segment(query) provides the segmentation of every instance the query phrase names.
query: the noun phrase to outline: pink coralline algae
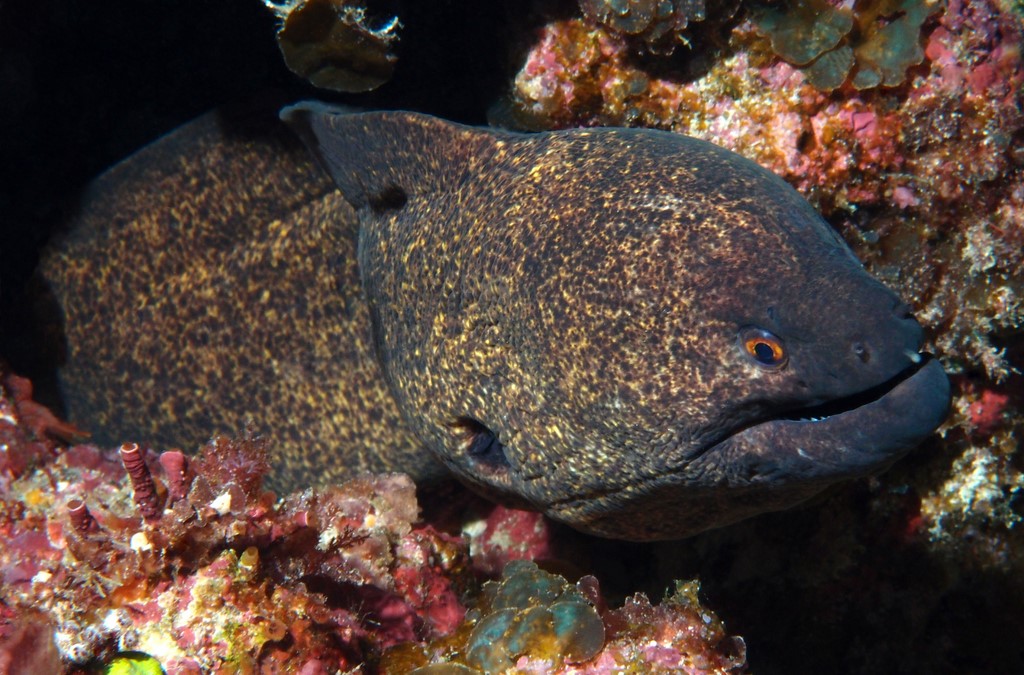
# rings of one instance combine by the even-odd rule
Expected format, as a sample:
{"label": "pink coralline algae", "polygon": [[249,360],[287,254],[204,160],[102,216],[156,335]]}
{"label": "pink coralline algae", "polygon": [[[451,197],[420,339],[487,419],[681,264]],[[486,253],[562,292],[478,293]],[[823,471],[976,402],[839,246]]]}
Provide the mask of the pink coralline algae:
{"label": "pink coralline algae", "polygon": [[968,420],[970,427],[981,433],[990,433],[1002,425],[1006,417],[1006,407],[1009,400],[1008,395],[986,389],[982,391],[978,399],[968,405]]}
{"label": "pink coralline algae", "polygon": [[488,576],[497,576],[508,562],[514,560],[543,560],[555,557],[555,547],[550,523],[539,513],[522,511],[495,505],[486,518],[472,521],[463,531],[470,544],[475,569]]}
{"label": "pink coralline algae", "polygon": [[806,83],[802,74],[786,63],[744,47],[758,41],[749,23],[733,31],[734,52],[716,63],[705,77],[689,82],[650,73],[634,63],[628,42],[574,19],[549,22],[515,79],[508,121],[517,126],[540,128],[580,126],[642,126],[668,129],[712,141],[749,157],[786,178],[826,209],[884,200],[893,186],[887,172],[899,172],[904,160],[897,150],[901,128],[896,113],[858,98],[833,100]]}
{"label": "pink coralline algae", "polygon": [[[521,558],[555,556],[549,524],[536,515],[500,508],[462,527],[475,531],[472,558],[468,541],[421,522],[413,483],[402,474],[360,477],[341,486],[278,497],[262,488],[267,451],[260,439],[214,439],[192,459],[175,449],[160,453],[130,442],[111,452],[91,445],[56,446],[51,442],[27,464],[4,463],[0,494],[0,671],[75,672],[105,664],[109,671],[187,673],[290,672],[493,672],[515,669],[556,673],[654,672],[732,672],[746,663],[743,640],[726,634],[722,622],[699,603],[694,585],[682,585],[675,595],[656,606],[636,594],[619,610],[608,610],[593,576],[573,585]],[[16,411],[42,414],[22,393],[16,407],[12,387],[0,388],[0,456],[19,455],[36,442]],[[478,578],[500,574],[503,579],[479,586]]]}

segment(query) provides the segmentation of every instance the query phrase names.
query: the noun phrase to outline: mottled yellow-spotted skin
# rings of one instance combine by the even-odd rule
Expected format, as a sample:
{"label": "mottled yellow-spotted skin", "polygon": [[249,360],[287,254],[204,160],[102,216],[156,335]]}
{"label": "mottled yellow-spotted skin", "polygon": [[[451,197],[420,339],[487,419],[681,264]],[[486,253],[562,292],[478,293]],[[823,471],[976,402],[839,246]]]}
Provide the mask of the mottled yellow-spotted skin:
{"label": "mottled yellow-spotted skin", "polygon": [[355,262],[355,218],[351,208],[297,140],[268,111],[262,115],[209,114],[139,152],[98,179],[85,196],[75,226],[43,262],[39,273],[62,309],[66,358],[59,375],[69,416],[103,444],[135,439],[163,449],[176,445],[190,450],[216,433],[238,435],[248,430],[267,437],[276,463],[275,481],[279,488],[340,480],[356,471],[403,468],[415,474],[434,464],[404,424],[383,381],[372,347],[368,310]]}
{"label": "mottled yellow-spotted skin", "polygon": [[[332,480],[356,468],[400,467],[424,476],[434,458],[484,495],[537,509],[590,533],[638,540],[678,537],[800,502],[838,480],[881,470],[940,424],[948,404],[948,381],[937,362],[917,355],[922,331],[898,298],[865,273],[843,242],[790,187],[760,167],[716,146],[663,131],[597,129],[526,135],[465,127],[415,113],[351,113],[311,102],[282,112],[340,187],[337,193],[281,135],[226,134],[209,119],[146,151],[101,179],[77,226],[84,234],[64,245],[43,269],[65,311],[69,361],[62,374],[72,416],[121,439],[139,430],[162,443],[238,429],[247,418],[273,441],[285,484]],[[768,365],[743,345],[749,331],[772,336],[785,357]]]}
{"label": "mottled yellow-spotted skin", "polygon": [[[636,540],[677,536],[798,502],[836,480],[885,467],[940,423],[948,404],[948,382],[937,363],[929,363],[879,401],[818,425],[773,421],[780,412],[849,397],[917,368],[921,329],[898,298],[867,274],[841,240],[801,197],[780,179],[737,155],[696,139],[650,130],[596,129],[525,135],[463,127],[413,113],[348,113],[308,103],[282,113],[322,160],[360,216],[359,268],[371,308],[380,361],[398,405],[417,434],[455,474],[484,493],[531,506],[585,530]],[[738,346],[738,332],[753,325],[781,337],[789,357],[783,368],[763,368]],[[500,445],[478,443],[481,431],[496,436]]]}

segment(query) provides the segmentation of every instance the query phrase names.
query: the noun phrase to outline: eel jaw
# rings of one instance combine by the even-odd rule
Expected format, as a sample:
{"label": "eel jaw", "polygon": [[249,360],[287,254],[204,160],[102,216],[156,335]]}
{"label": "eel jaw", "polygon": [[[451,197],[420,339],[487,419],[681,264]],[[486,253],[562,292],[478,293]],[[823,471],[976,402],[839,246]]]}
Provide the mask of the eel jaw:
{"label": "eel jaw", "polygon": [[842,400],[796,412],[809,418],[801,420],[792,414],[751,425],[725,439],[696,461],[697,466],[706,458],[721,467],[728,484],[735,485],[778,482],[789,483],[809,481],[827,483],[870,474],[885,468],[921,442],[943,422],[949,412],[950,388],[948,378],[938,361],[927,356],[911,370],[883,387],[845,400],[861,403],[844,409]]}
{"label": "eel jaw", "polygon": [[722,526],[762,513],[789,508],[821,492],[834,482],[868,475],[885,469],[931,434],[947,416],[950,400],[949,380],[938,361],[925,357],[911,373],[872,400],[816,420],[771,419],[743,428],[679,467],[607,494],[576,497],[548,505],[548,516],[595,535],[637,541],[677,539]]}

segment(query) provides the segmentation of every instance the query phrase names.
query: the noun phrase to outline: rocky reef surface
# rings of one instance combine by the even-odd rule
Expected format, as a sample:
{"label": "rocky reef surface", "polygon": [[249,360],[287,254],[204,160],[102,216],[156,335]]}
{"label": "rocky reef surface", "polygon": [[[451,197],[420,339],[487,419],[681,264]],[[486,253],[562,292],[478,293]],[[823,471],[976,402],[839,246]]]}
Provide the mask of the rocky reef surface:
{"label": "rocky reef surface", "polygon": [[130,672],[205,673],[290,672],[472,673],[735,672],[745,664],[745,645],[698,599],[698,582],[682,582],[658,605],[639,592],[611,610],[594,576],[583,576],[574,584],[527,561],[551,552],[549,526],[536,514],[497,509],[463,518],[460,532],[449,533],[420,518],[415,487],[404,474],[360,477],[338,487],[300,492],[279,499],[261,486],[268,467],[260,440],[215,438],[193,459],[174,449],[158,453],[130,443],[108,451],[89,444],[60,445],[55,439],[79,434],[32,400],[29,381],[4,372],[0,408],[0,672]]}

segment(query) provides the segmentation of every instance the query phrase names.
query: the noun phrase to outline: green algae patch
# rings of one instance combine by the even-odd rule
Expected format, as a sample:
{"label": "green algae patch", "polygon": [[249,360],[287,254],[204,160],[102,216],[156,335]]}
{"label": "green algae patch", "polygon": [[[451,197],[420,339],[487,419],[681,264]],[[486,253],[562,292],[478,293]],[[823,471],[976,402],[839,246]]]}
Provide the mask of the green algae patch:
{"label": "green algae patch", "polygon": [[851,10],[833,8],[826,0],[798,0],[781,6],[774,7],[760,7],[754,10],[755,21],[761,31],[769,37],[773,51],[786,61],[796,65],[807,65],[827,52],[836,48],[853,28],[853,18]]}
{"label": "green algae patch", "polygon": [[559,658],[566,663],[579,663],[593,658],[604,645],[604,626],[595,608],[562,577],[542,571],[532,562],[514,561],[507,566],[501,581],[484,587],[485,597],[490,596],[491,608],[495,610],[480,621],[471,634],[467,646],[467,662],[484,672],[499,672],[513,666],[520,657]]}
{"label": "green algae patch", "polygon": [[752,10],[752,18],[759,31],[769,39],[773,51],[784,60],[802,68],[809,82],[817,88],[826,91],[836,89],[848,81],[855,89],[868,89],[880,86],[895,87],[903,83],[908,69],[921,63],[925,57],[921,44],[922,26],[927,18],[942,7],[942,2],[925,0],[860,0],[851,10],[832,6],[827,0],[795,0],[777,5],[755,5]]}

